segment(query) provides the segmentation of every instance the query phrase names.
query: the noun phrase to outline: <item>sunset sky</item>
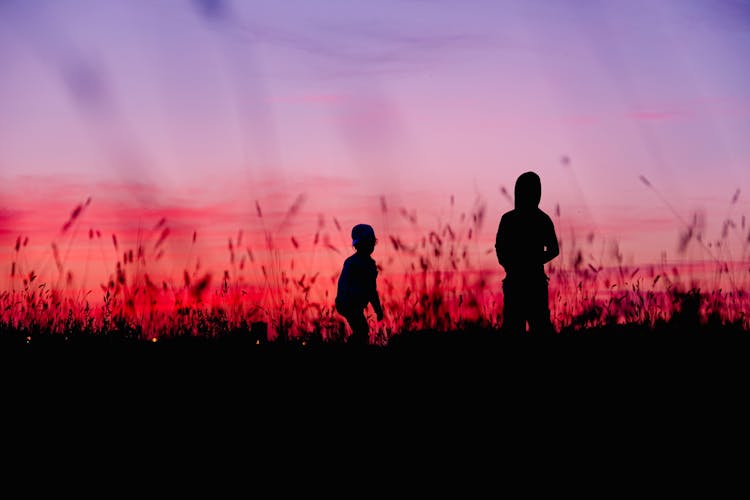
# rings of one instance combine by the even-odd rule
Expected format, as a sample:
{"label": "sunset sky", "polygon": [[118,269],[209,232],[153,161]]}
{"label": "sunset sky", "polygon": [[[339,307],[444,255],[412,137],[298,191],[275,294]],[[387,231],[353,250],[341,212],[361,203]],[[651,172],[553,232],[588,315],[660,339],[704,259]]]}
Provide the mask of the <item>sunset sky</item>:
{"label": "sunset sky", "polygon": [[[694,222],[706,242],[721,239],[724,220],[734,221],[725,240],[735,247],[724,258],[744,256],[750,223],[741,218],[750,211],[750,2],[738,0],[545,0],[410,0],[158,1],[0,0],[0,238],[3,280],[7,278],[17,236],[29,237],[27,268],[50,266],[52,241],[68,252],[68,261],[111,270],[113,232],[121,236],[124,246],[146,233],[155,241],[165,226],[171,230],[163,259],[178,274],[189,251],[226,261],[227,240],[242,231],[247,245],[262,246],[262,231],[269,231],[291,250],[292,236],[305,252],[320,225],[340,254],[329,252],[315,264],[335,268],[349,251],[347,230],[358,222],[371,222],[382,241],[391,233],[416,240],[437,225],[484,205],[486,219],[475,239],[486,266],[498,266],[490,250],[501,213],[510,208],[515,177],[527,170],[537,171],[543,184],[542,206],[553,218],[564,245],[593,234],[604,246],[616,241],[626,259],[634,263],[673,259],[710,259],[705,247],[678,252],[679,234]],[[69,231],[60,231],[75,207],[91,198]],[[108,245],[88,245],[90,230],[101,232]],[[188,249],[195,230],[199,247]],[[400,211],[417,216],[414,225]]]}

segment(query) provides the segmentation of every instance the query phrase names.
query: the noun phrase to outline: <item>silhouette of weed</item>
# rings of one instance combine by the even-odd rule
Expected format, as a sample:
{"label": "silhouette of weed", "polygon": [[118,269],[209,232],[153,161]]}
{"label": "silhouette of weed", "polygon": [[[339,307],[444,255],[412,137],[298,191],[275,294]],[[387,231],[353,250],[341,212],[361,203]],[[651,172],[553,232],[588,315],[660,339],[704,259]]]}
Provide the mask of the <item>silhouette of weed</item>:
{"label": "silhouette of weed", "polygon": [[[306,197],[298,196],[277,227],[266,220],[260,203],[255,207],[261,238],[253,242],[241,230],[227,240],[228,265],[222,270],[204,270],[193,250],[199,235],[193,231],[188,246],[187,263],[178,276],[159,276],[157,264],[164,258],[172,231],[163,217],[131,248],[123,248],[116,233],[110,236],[116,258],[96,290],[74,287],[75,277],[66,259],[74,240],[70,239],[66,250],[55,241],[49,246],[55,269],[43,273],[34,269],[25,255],[30,238],[19,235],[13,247],[7,288],[0,293],[0,332],[32,342],[39,336],[56,335],[63,339],[90,336],[151,341],[193,337],[212,339],[243,337],[257,344],[275,341],[312,345],[345,342],[349,331],[333,306],[337,273],[315,263],[320,251],[342,259],[347,254],[346,237],[338,219],[320,215],[313,238],[285,234],[284,227],[299,214]],[[638,325],[648,330],[671,322],[687,329],[710,325],[748,329],[749,235],[744,236],[745,220],[727,219],[716,242],[708,243],[697,217],[680,232],[679,252],[694,244],[709,252],[710,259],[688,267],[666,262],[641,267],[626,265],[618,245],[610,244],[605,256],[595,257],[596,235],[592,233],[580,240],[561,241],[562,256],[546,266],[550,281],[550,306],[556,331],[567,334],[620,325]],[[392,211],[383,197],[380,201],[384,228],[391,227],[394,217],[411,228],[409,235],[386,232],[374,256],[380,268],[379,288],[386,313],[385,320],[372,329],[371,343],[386,346],[394,336],[410,332],[496,331],[502,323],[501,267],[494,260],[494,249],[479,237],[487,221],[487,206],[479,197],[467,212],[453,212],[455,201],[451,196],[451,218],[424,231],[416,211],[403,208]],[[59,231],[67,236],[79,225],[90,202],[77,205]],[[718,253],[733,238],[742,240],[741,258],[734,260]],[[98,246],[105,260],[102,230],[88,229],[88,244]],[[306,263],[295,261],[296,255],[308,255]],[[554,215],[560,221],[559,205]]]}

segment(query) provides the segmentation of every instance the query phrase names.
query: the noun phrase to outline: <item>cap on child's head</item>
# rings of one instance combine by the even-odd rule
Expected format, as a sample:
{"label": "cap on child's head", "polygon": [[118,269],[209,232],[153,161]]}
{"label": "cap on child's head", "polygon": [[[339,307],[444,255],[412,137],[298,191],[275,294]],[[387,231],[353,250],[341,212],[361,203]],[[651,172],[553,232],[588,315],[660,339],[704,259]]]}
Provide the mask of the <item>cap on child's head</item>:
{"label": "cap on child's head", "polygon": [[374,230],[371,225],[365,224],[356,224],[352,229],[351,235],[352,237],[352,245],[355,246],[360,243],[366,241],[371,241],[374,243],[375,239],[375,235]]}

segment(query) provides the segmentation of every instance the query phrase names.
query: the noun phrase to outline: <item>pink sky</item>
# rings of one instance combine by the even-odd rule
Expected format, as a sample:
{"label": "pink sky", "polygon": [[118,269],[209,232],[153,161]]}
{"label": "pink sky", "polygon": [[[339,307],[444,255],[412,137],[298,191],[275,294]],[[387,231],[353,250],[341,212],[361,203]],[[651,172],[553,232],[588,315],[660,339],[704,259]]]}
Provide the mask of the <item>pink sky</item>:
{"label": "pink sky", "polygon": [[[346,235],[335,229],[334,216],[346,233],[353,224],[370,221],[383,240],[391,233],[415,241],[440,224],[470,212],[479,199],[487,218],[476,238],[477,267],[496,266],[491,248],[500,214],[512,206],[500,188],[512,193],[515,178],[526,169],[540,173],[543,186],[542,208],[552,215],[565,246],[595,234],[595,251],[605,253],[615,242],[633,265],[668,259],[710,260],[706,246],[677,253],[678,238],[697,212],[706,220],[701,228],[706,242],[720,239],[724,220],[732,219],[727,247],[712,251],[724,259],[746,257],[748,227],[740,222],[750,211],[750,67],[745,61],[750,45],[750,7],[741,2],[631,1],[627,2],[353,1],[279,2],[177,1],[135,4],[123,1],[86,2],[67,0],[51,2],[5,2],[0,5],[0,236],[2,269],[9,269],[17,236],[29,236],[26,267],[53,268],[52,241],[70,246],[69,264],[89,273],[88,287],[99,278],[92,269],[111,270],[114,251],[108,241],[105,253],[87,239],[90,228],[133,245],[164,216],[172,232],[160,260],[166,273],[180,273],[188,250],[202,256],[207,265],[225,266],[228,240],[242,230],[249,245],[262,248],[264,229],[308,265],[333,270],[350,250]],[[321,216],[331,243],[341,254],[310,249]],[[72,209],[92,198],[73,231],[59,234]],[[283,224],[286,211],[298,200],[300,212]],[[417,226],[398,214],[401,209],[418,216]],[[195,230],[200,235],[192,251],[189,243]],[[257,217],[256,200],[264,210],[263,221]],[[294,250],[292,236],[303,244]]]}

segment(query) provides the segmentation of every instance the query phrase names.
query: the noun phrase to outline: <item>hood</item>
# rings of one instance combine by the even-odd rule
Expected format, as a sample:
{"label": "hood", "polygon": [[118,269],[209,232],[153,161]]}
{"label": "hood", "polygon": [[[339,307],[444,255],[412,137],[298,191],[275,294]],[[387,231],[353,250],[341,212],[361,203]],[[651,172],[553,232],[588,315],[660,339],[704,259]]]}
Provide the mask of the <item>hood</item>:
{"label": "hood", "polygon": [[515,184],[514,194],[515,208],[525,209],[538,207],[541,199],[541,184],[539,176],[533,172],[525,172],[518,177]]}

